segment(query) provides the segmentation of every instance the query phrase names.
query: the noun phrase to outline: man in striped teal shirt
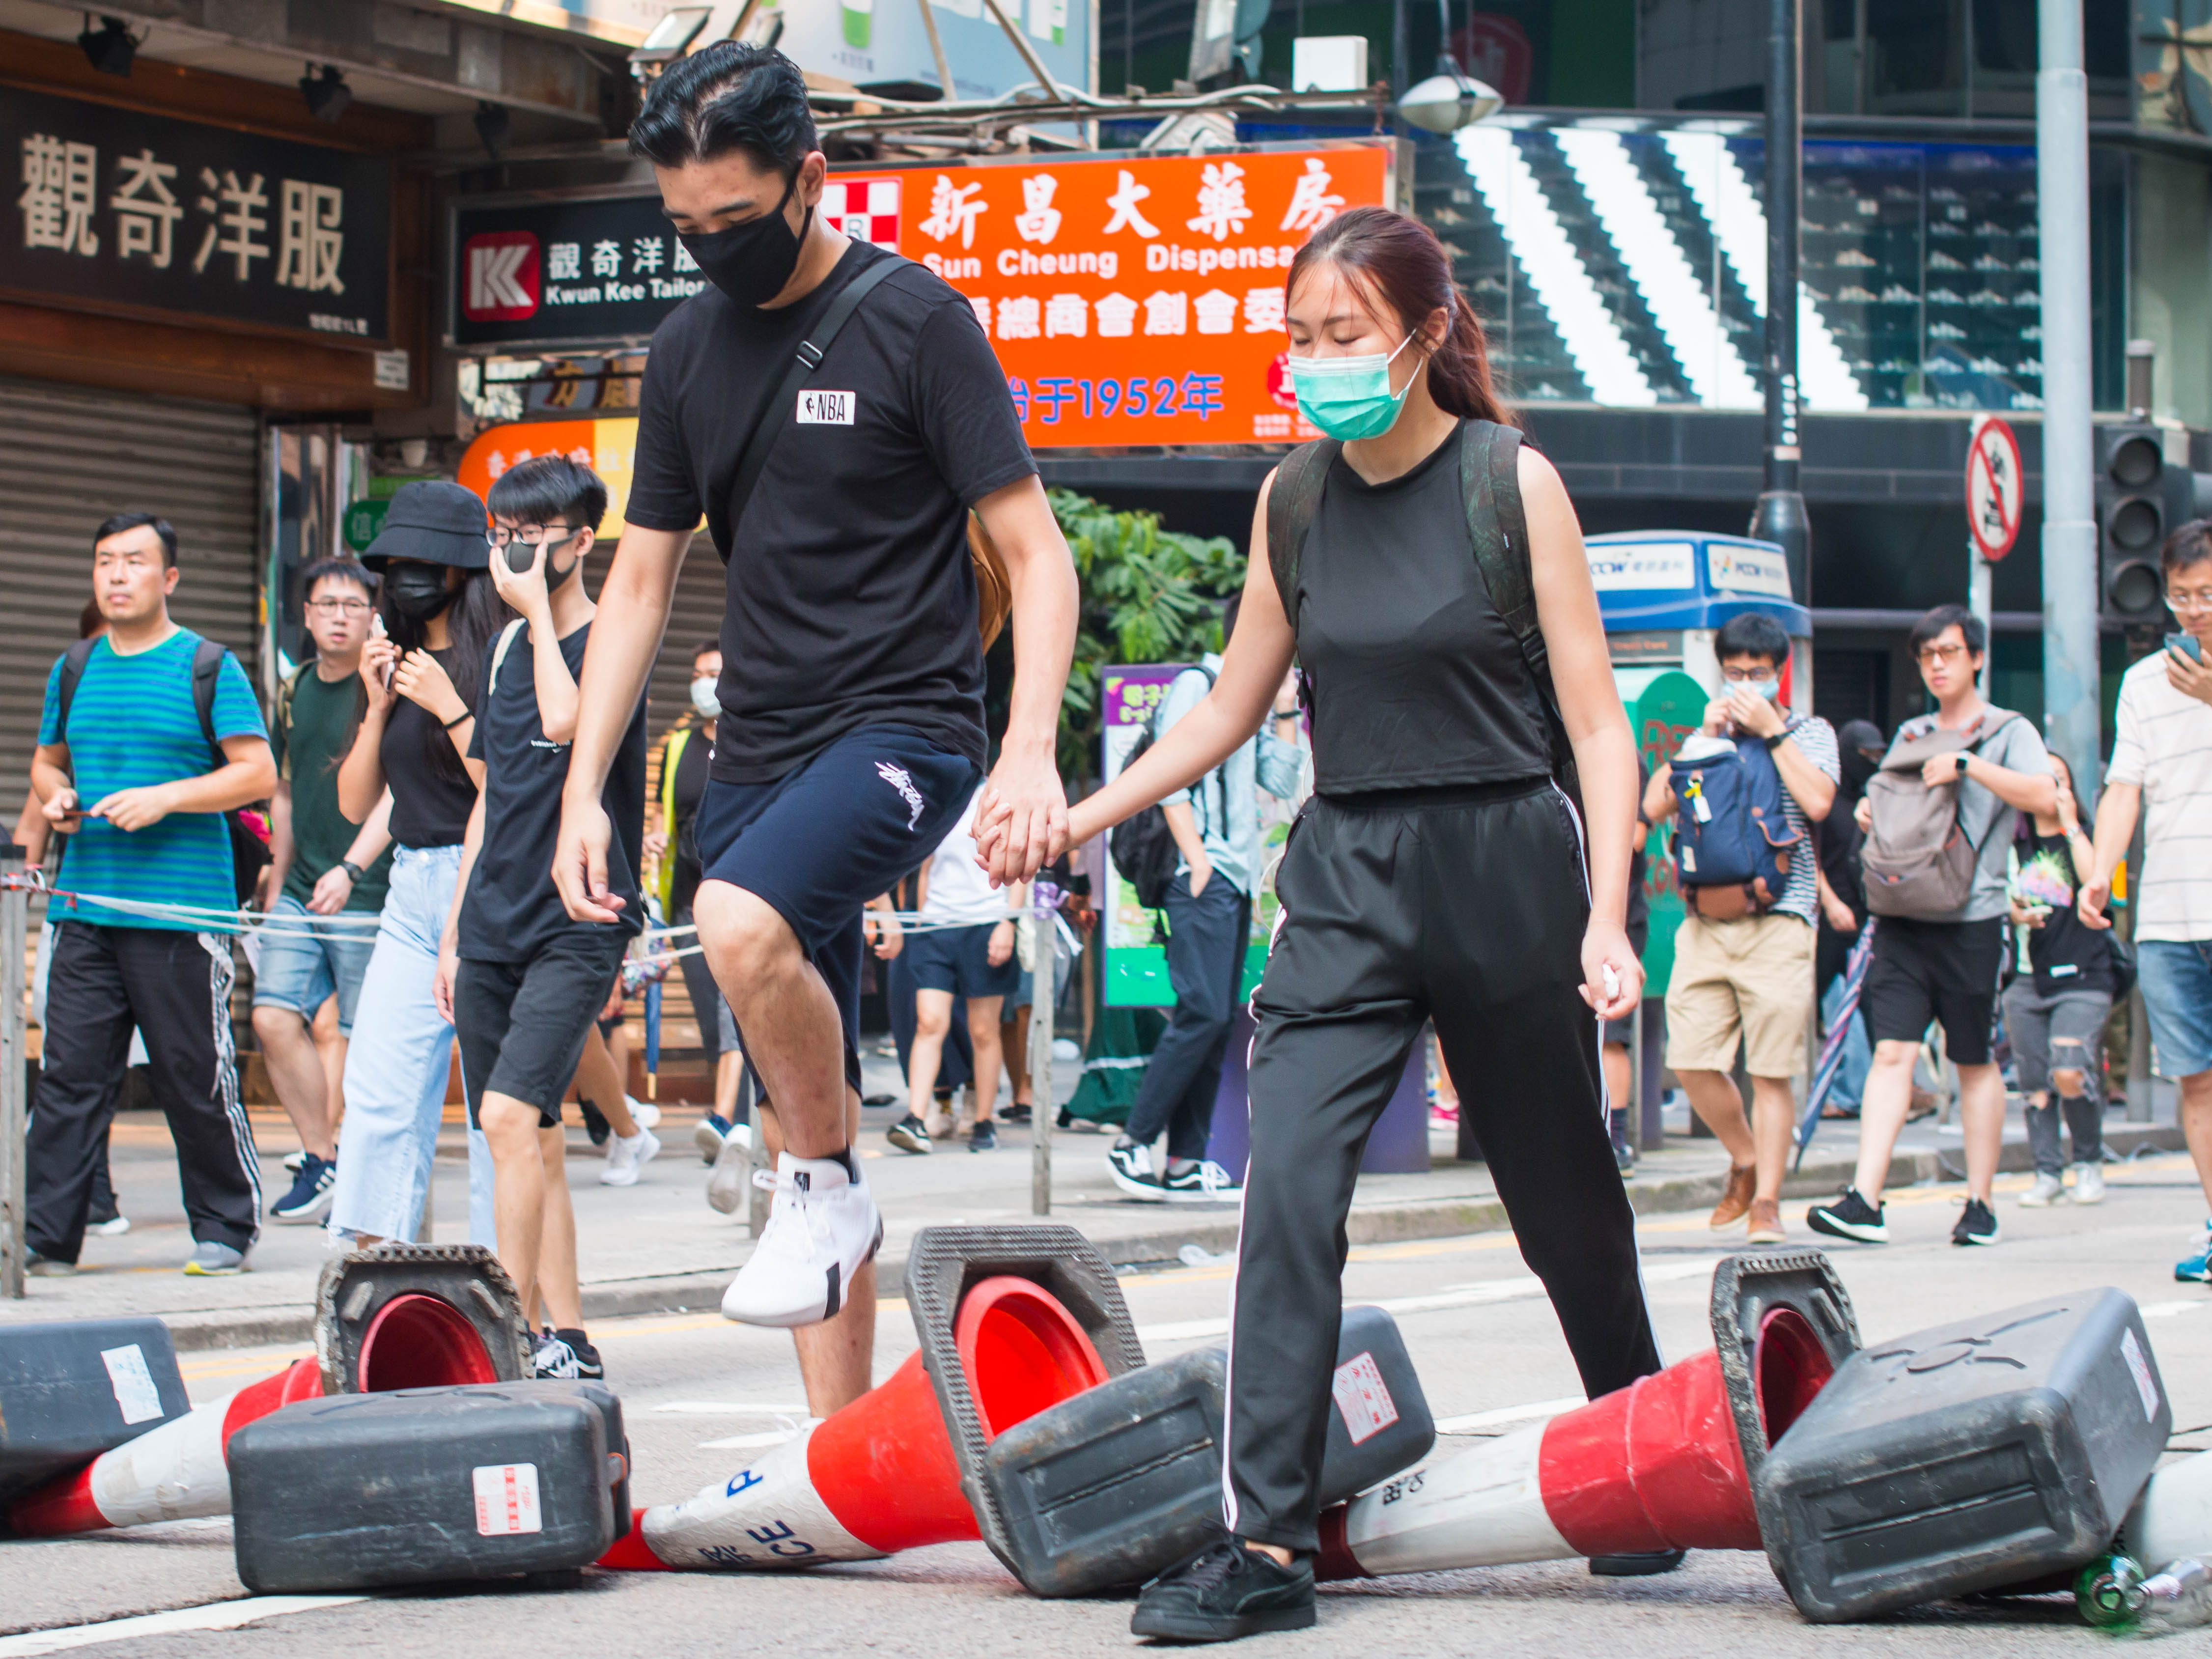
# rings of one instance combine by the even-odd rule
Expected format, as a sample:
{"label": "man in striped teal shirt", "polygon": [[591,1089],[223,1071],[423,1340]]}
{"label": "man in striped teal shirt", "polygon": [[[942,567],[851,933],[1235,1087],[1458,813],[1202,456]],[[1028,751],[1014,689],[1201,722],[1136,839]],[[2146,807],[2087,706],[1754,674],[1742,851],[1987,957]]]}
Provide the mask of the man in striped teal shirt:
{"label": "man in striped teal shirt", "polygon": [[[166,602],[179,580],[175,532],[164,520],[136,513],[110,518],[94,536],[94,589],[109,630],[77,664],[58,660],[49,679],[32,779],[48,822],[69,838],[49,915],[55,925],[40,1091],[27,1137],[27,1235],[33,1274],[72,1273],[82,1243],[106,1106],[120,1078],[134,1024],[148,1044],[150,1080],[170,1127],[195,1249],[184,1270],[203,1274],[238,1273],[258,1234],[260,1192],[252,1135],[239,1095],[228,1011],[232,976],[230,933],[216,927],[236,901],[227,812],[272,793],[276,771],[257,700],[239,664],[225,652],[216,667],[211,709],[204,722],[194,680],[201,640],[170,620]],[[186,910],[149,914],[148,903]]]}

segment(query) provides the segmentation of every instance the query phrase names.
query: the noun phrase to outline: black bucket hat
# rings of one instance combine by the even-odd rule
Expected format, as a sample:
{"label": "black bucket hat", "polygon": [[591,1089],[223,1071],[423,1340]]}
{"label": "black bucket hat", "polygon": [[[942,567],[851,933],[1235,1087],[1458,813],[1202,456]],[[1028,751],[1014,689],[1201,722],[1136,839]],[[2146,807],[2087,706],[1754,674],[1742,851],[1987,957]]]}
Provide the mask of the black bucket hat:
{"label": "black bucket hat", "polygon": [[477,495],[458,483],[424,479],[404,485],[393,495],[381,530],[362,556],[363,564],[380,573],[391,558],[398,557],[474,570],[489,568],[486,506]]}

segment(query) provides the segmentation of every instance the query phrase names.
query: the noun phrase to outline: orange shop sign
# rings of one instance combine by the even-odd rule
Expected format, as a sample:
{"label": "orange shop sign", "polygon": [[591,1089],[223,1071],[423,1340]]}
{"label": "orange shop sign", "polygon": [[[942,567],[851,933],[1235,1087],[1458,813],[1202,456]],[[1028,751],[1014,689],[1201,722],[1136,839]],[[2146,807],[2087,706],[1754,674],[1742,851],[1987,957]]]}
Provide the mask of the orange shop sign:
{"label": "orange shop sign", "polygon": [[1030,445],[1039,447],[1284,441],[1315,435],[1297,417],[1284,362],[1283,283],[1294,253],[1313,232],[1347,207],[1391,201],[1392,160],[1386,143],[1185,156],[1134,155],[1064,161],[1040,160],[833,174],[823,204],[826,217],[857,239],[889,245],[933,270],[967,296],[998,355]]}

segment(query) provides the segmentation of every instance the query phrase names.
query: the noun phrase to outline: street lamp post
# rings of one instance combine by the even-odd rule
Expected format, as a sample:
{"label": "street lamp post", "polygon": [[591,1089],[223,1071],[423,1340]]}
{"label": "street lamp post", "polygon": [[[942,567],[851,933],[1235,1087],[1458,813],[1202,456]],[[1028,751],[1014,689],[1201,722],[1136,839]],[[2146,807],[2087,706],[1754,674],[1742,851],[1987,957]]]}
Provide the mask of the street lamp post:
{"label": "street lamp post", "polygon": [[1809,523],[1800,485],[1801,455],[1797,336],[1802,193],[1801,0],[1771,0],[1765,107],[1765,210],[1768,240],[1767,303],[1765,324],[1763,487],[1748,532],[1753,537],[1778,544],[1784,550],[1795,596],[1799,603],[1810,605]]}

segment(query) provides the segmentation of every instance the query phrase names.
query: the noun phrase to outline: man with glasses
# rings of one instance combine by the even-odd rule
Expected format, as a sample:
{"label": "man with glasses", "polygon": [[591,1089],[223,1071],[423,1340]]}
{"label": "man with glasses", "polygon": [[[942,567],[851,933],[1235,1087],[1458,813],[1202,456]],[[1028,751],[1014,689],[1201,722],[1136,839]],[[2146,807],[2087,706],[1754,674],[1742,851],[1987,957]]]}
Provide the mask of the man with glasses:
{"label": "man with glasses", "polygon": [[313,562],[301,574],[307,626],[316,655],[283,683],[270,728],[279,779],[272,805],[271,865],[263,892],[275,896],[268,913],[280,928],[263,939],[256,967],[252,1022],[272,1087],[300,1136],[303,1153],[292,1187],[269,1211],[279,1224],[320,1221],[332,1203],[337,1175],[333,1101],[311,1027],[320,1006],[335,994],[341,1054],[351,1030],[376,932],[368,921],[382,909],[389,870],[391,796],[388,790],[362,823],[348,820],[338,805],[337,779],[366,709],[366,692],[358,676],[378,580],[356,560],[332,557]]}
{"label": "man with glasses", "polygon": [[[2019,812],[2052,813],[2057,799],[2045,744],[2033,721],[1990,707],[1977,691],[1987,641],[1986,625],[1964,606],[1952,603],[1929,611],[1914,627],[1909,641],[1937,712],[1907,720],[1897,730],[1893,747],[1939,730],[1964,735],[1965,747],[1931,757],[1921,770],[1929,788],[1957,781],[1957,825],[1977,852],[1968,897],[1954,914],[1930,918],[1885,915],[1879,921],[1861,1006],[1875,1051],[1863,1096],[1860,1145],[1854,1184],[1832,1201],[1811,1207],[1807,1219],[1815,1231],[1868,1243],[1887,1242],[1882,1197],[1894,1145],[1909,1109],[1915,1058],[1930,1021],[1941,1021],[1948,1060],[1957,1067],[1967,1172],[1967,1200],[1952,1233],[1954,1245],[1992,1245],[1999,1235],[1990,1199],[2002,1146],[2006,1092],[1990,1045],[2007,910],[2008,857]],[[1863,796],[1856,812],[1860,829],[1873,830],[1870,799]]]}
{"label": "man with glasses", "polygon": [[[2184,525],[2164,545],[2167,604],[2181,624],[2163,650],[2133,665],[2121,681],[2115,742],[2096,823],[2094,877],[2081,884],[2077,911],[2089,927],[2104,928],[2113,872],[2129,845],[2140,813],[2146,811],[2144,860],[2136,896],[2135,936],[2141,986],[2160,1073],[2180,1079],[2179,1119],[2207,1198],[2212,1206],[2212,519]],[[2212,1220],[2176,1270],[2177,1279],[2212,1283]]]}

